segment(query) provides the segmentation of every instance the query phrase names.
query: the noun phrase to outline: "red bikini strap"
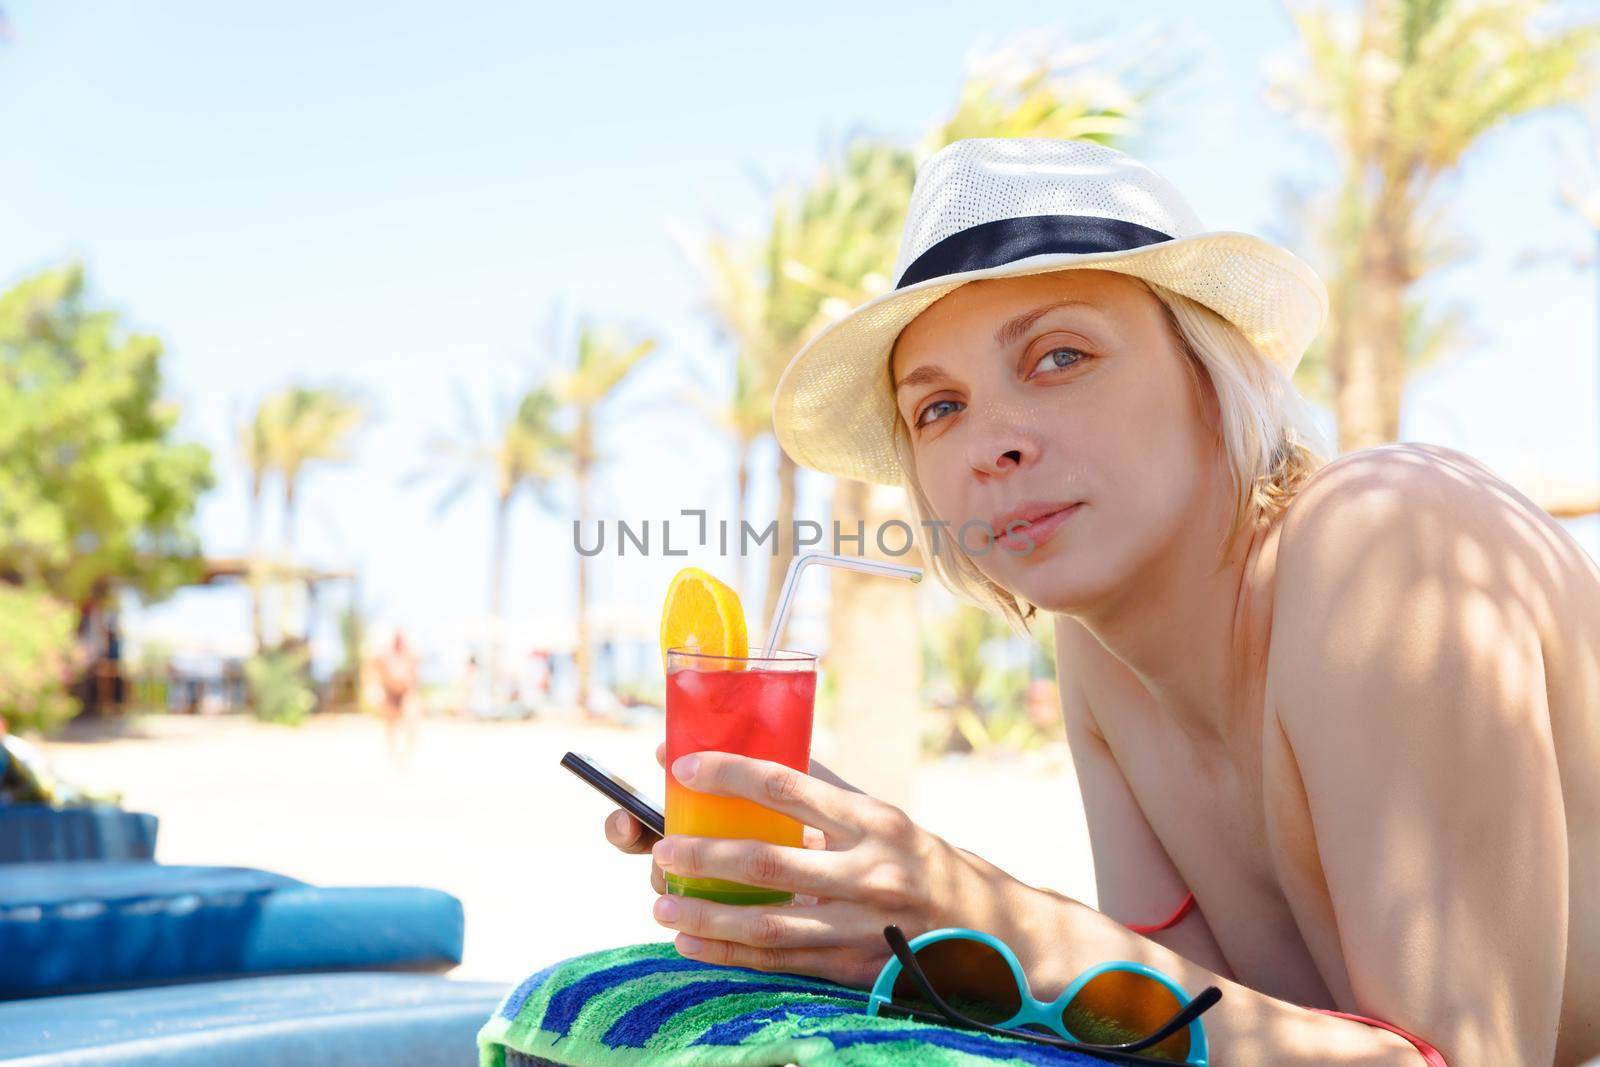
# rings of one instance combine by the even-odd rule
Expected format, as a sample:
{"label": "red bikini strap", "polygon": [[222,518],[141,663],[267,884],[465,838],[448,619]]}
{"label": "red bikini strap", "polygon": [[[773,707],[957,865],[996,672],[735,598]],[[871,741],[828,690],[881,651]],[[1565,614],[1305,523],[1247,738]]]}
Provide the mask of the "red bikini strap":
{"label": "red bikini strap", "polygon": [[1195,900],[1191,890],[1183,902],[1175,912],[1166,920],[1157,924],[1145,925],[1127,924],[1129,929],[1140,934],[1148,934],[1172,927],[1181,921],[1194,908]]}
{"label": "red bikini strap", "polygon": [[1430,1044],[1392,1024],[1367,1017],[1323,1008],[1309,1008],[1308,1010],[1380,1027],[1402,1036],[1414,1045],[1422,1054],[1425,1062],[1431,1067],[1448,1067],[1445,1058]]}
{"label": "red bikini strap", "polygon": [[[1428,1067],[1449,1067],[1446,1061],[1439,1051],[1421,1039],[1392,1024],[1367,1017],[1323,1008],[1308,1008],[1307,1010],[1369,1024],[1388,1030],[1406,1039],[1420,1051]],[[1148,934],[1169,928],[1179,923],[1195,907],[1195,899],[1191,890],[1178,908],[1168,919],[1159,923],[1146,925],[1126,924],[1128,929],[1140,934]]]}

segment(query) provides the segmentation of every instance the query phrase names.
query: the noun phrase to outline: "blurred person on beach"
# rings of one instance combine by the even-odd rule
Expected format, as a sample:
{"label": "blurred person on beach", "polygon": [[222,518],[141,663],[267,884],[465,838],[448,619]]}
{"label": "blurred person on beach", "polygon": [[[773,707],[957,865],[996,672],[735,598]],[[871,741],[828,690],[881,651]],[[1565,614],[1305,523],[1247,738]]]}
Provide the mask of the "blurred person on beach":
{"label": "blurred person on beach", "polygon": [[523,702],[529,717],[535,716],[546,710],[550,699],[552,674],[549,653],[541,649],[531,649],[523,662],[522,685]]}
{"label": "blurred person on beach", "polygon": [[385,725],[386,743],[390,758],[397,765],[408,765],[414,756],[417,740],[417,722],[421,713],[419,690],[419,658],[407,639],[403,629],[397,627],[387,647],[374,658],[372,666],[377,688],[378,703]]}

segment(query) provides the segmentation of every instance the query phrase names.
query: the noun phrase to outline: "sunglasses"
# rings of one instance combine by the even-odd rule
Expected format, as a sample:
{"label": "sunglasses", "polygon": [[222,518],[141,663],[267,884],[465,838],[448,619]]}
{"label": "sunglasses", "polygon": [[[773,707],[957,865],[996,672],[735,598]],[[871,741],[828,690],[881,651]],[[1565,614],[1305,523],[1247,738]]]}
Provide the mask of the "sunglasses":
{"label": "sunglasses", "polygon": [[930,931],[908,941],[896,925],[888,925],[883,932],[893,954],[875,981],[869,1000],[868,1014],[900,1014],[1078,1051],[1117,1062],[1163,1066],[1178,1063],[1207,1067],[1207,1042],[1199,1016],[1221,999],[1221,990],[1211,985],[1191,1000],[1172,979],[1150,967],[1131,961],[1104,962],[1080,974],[1058,998],[1048,1004],[1033,998],[1016,956],[1003,941],[980,931],[952,928]]}

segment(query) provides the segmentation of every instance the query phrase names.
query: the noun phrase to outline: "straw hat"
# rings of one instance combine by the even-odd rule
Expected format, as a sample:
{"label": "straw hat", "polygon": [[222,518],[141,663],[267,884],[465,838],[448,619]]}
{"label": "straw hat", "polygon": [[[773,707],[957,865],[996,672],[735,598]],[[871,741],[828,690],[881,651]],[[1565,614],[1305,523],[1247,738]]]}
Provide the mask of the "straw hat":
{"label": "straw hat", "polygon": [[819,333],[789,362],[773,397],[775,432],[781,445],[797,463],[825,472],[873,483],[900,485],[901,474],[891,433],[897,414],[888,369],[889,350],[904,327],[938,299],[968,281],[1078,268],[1114,271],[1145,279],[1203,303],[1235,325],[1263,353],[1290,373],[1327,317],[1326,287],[1311,268],[1292,253],[1253,234],[1207,230],[1173,186],[1147,166],[1114,148],[1079,140],[982,138],[956,141],[929,158],[918,170],[900,246],[893,290],[864,304]]}

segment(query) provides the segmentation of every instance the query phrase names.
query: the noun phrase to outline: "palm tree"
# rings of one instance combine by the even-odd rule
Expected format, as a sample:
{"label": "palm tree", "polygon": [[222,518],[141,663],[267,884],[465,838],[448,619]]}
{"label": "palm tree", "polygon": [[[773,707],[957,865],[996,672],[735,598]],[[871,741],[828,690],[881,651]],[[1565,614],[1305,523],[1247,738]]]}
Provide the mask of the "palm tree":
{"label": "palm tree", "polygon": [[[741,516],[749,478],[748,454],[751,444],[771,433],[771,396],[788,361],[813,334],[844,309],[861,290],[880,291],[888,286],[884,275],[892,265],[898,229],[914,175],[907,152],[895,159],[905,191],[900,203],[855,214],[859,226],[848,233],[855,244],[849,253],[816,247],[828,241],[843,245],[832,218],[845,214],[836,204],[840,196],[860,198],[875,195],[863,182],[843,192],[833,186],[789,189],[776,197],[768,225],[758,241],[740,242],[716,234],[693,251],[700,261],[706,295],[703,303],[720,335],[733,347],[735,387],[710,420],[734,436],[740,452],[738,487]],[[777,492],[776,543],[768,561],[763,604],[774,604],[794,551],[793,534],[798,468],[788,454],[777,448],[774,475]],[[876,273],[857,279],[857,286],[841,285],[808,263],[849,257],[864,261]],[[890,158],[869,150],[858,153],[869,168]]]}
{"label": "palm tree", "polygon": [[1419,314],[1407,304],[1413,285],[1440,261],[1429,253],[1428,223],[1440,178],[1458,169],[1465,154],[1490,131],[1514,118],[1578,98],[1589,88],[1591,59],[1600,40],[1600,30],[1590,25],[1545,33],[1533,28],[1551,8],[1542,0],[1363,0],[1359,12],[1310,5],[1290,11],[1309,54],[1309,66],[1274,86],[1279,101],[1330,140],[1343,171],[1334,230],[1340,245],[1324,354],[1332,384],[1341,450],[1347,451],[1397,439],[1406,365],[1408,321],[1414,337]]}
{"label": "palm tree", "polygon": [[[733,530],[741,530],[748,517],[751,451],[756,443],[771,430],[771,392],[757,385],[757,370],[749,361],[741,359],[735,363],[733,389],[725,398],[709,402],[698,396],[691,398],[701,409],[708,423],[731,440],[735,448],[734,507]],[[743,568],[736,568],[734,585],[742,603],[746,603],[746,582]]]}
{"label": "palm tree", "polygon": [[1181,73],[1187,61],[1183,50],[1160,34],[1118,41],[1073,39],[1070,34],[1026,29],[971,60],[957,103],[947,118],[930,131],[920,148],[930,154],[958,139],[978,137],[1088,139],[1110,144],[1131,137],[1144,104],[1168,81]]}
{"label": "palm tree", "polygon": [[[706,289],[704,306],[722,340],[735,348],[733,391],[717,403],[700,402],[709,422],[732,440],[736,448],[734,529],[741,530],[748,516],[747,506],[750,478],[750,452],[756,443],[772,431],[771,401],[777,363],[766,328],[766,298],[768,293],[750,249],[728,236],[714,235],[698,250]],[[744,568],[737,569],[734,582],[742,602],[747,602]],[[790,519],[793,505],[792,473],[789,482]]]}
{"label": "palm tree", "polygon": [[252,473],[252,555],[251,572],[253,624],[258,647],[262,636],[259,587],[263,579],[260,552],[260,501],[267,475],[274,472],[281,480],[283,496],[283,555],[286,562],[293,563],[298,505],[303,479],[310,468],[317,464],[348,461],[351,438],[366,418],[366,406],[350,392],[334,387],[313,387],[296,384],[262,398],[254,415],[242,433],[244,455]]}
{"label": "palm tree", "polygon": [[[1345,321],[1360,311],[1364,294],[1363,278],[1357,257],[1356,221],[1361,207],[1346,188],[1336,195],[1342,202],[1312,197],[1297,199],[1286,205],[1294,231],[1284,243],[1304,249],[1328,285],[1331,322]],[[1457,307],[1438,307],[1414,293],[1405,296],[1400,350],[1402,385],[1421,372],[1458,355],[1470,345],[1471,337],[1464,309]],[[1327,407],[1334,408],[1337,396],[1334,369],[1334,330],[1325,330],[1314,339],[1294,372],[1295,385],[1308,398]],[[1441,268],[1463,257],[1469,251],[1465,242],[1446,228],[1436,215],[1417,222],[1419,258],[1424,274]]]}
{"label": "palm tree", "polygon": [[[574,483],[579,529],[588,523],[593,480],[601,460],[596,434],[596,415],[634,368],[655,348],[656,340],[629,338],[620,328],[582,324],[577,335],[574,368],[556,378],[554,394],[571,419],[569,470]],[[588,624],[588,558],[579,552],[577,562],[576,666],[579,707],[589,711],[590,659]]]}
{"label": "palm tree", "polygon": [[462,432],[456,437],[437,435],[429,444],[432,466],[412,478],[440,474],[450,479],[436,506],[440,513],[447,511],[475,484],[487,484],[492,491],[493,517],[488,600],[492,632],[486,664],[491,693],[499,694],[510,521],[514,501],[524,491],[551,508],[548,491],[562,472],[570,443],[557,426],[558,400],[549,385],[538,385],[525,390],[512,407],[502,409],[492,433],[483,436],[469,404],[458,394]]}
{"label": "palm tree", "polygon": [[250,532],[249,584],[251,599],[251,624],[254,650],[259,653],[264,646],[264,630],[262,596],[262,569],[261,518],[266,480],[273,469],[267,434],[268,427],[263,415],[265,407],[261,404],[253,417],[242,425],[239,432],[241,453],[249,474],[249,518]]}
{"label": "palm tree", "polygon": [[297,384],[265,397],[257,414],[255,431],[273,468],[281,479],[283,495],[283,540],[285,555],[292,560],[294,554],[298,505],[302,479],[313,464],[347,462],[352,437],[366,419],[366,406],[350,392],[336,387],[313,387]]}
{"label": "palm tree", "polygon": [[[1571,259],[1575,266],[1590,269],[1600,279],[1600,101],[1591,100],[1585,110],[1583,155],[1579,159],[1570,154],[1566,162],[1570,173],[1561,190],[1561,198],[1567,207],[1582,220],[1589,247]],[[1556,518],[1578,518],[1600,512],[1600,483],[1588,486],[1543,487],[1534,496]]]}

